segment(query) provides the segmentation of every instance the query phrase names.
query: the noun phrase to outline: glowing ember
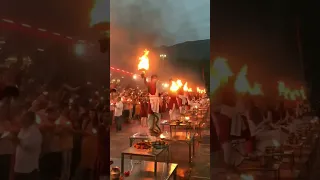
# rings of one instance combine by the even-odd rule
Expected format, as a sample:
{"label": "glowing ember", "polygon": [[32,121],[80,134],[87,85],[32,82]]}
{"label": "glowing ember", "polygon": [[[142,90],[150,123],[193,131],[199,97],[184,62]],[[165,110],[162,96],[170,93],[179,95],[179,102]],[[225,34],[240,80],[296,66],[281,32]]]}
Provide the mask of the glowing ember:
{"label": "glowing ember", "polygon": [[171,83],[170,90],[171,92],[175,92],[178,91],[179,87],[177,83],[178,82],[172,81]]}
{"label": "glowing ember", "polygon": [[161,85],[165,88],[168,88],[169,86],[169,84],[168,83],[164,83]]}
{"label": "glowing ember", "polygon": [[149,70],[149,60],[148,56],[149,52],[148,50],[144,50],[144,55],[140,57],[139,58],[138,70],[141,71],[145,71]]}
{"label": "glowing ember", "polygon": [[164,139],[165,137],[162,133],[160,136],[161,139]]}

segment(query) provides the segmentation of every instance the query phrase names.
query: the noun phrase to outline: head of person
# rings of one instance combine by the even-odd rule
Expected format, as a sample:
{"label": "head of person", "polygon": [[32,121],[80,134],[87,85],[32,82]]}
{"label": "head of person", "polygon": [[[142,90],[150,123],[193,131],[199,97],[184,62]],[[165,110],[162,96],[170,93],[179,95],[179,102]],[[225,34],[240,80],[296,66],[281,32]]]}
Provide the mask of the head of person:
{"label": "head of person", "polygon": [[36,117],[34,112],[30,111],[29,111],[25,113],[21,116],[21,125],[23,128],[27,128],[34,124],[35,122]]}
{"label": "head of person", "polygon": [[151,82],[153,83],[157,82],[158,78],[158,76],[156,75],[152,75],[151,78]]}
{"label": "head of person", "polygon": [[117,102],[120,102],[121,101],[121,97],[118,97],[117,100]]}

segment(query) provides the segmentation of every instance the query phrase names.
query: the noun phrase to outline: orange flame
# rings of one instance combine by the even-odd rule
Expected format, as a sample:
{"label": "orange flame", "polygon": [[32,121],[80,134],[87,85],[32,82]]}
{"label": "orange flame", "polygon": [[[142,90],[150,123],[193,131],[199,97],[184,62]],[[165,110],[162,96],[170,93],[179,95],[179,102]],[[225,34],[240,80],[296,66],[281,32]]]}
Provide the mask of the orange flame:
{"label": "orange flame", "polygon": [[189,89],[188,84],[187,81],[184,85],[183,90],[186,92],[192,92],[192,88],[190,88]]}
{"label": "orange flame", "polygon": [[200,89],[198,86],[197,88],[197,92],[201,94],[205,94],[206,92],[206,90],[204,89]]}
{"label": "orange flame", "polygon": [[183,86],[183,84],[181,80],[179,78],[176,82],[179,87],[179,88]]}
{"label": "orange flame", "polygon": [[175,92],[178,91],[179,87],[180,86],[176,83],[178,82],[173,81],[171,83],[170,90],[171,92]]}
{"label": "orange flame", "polygon": [[278,84],[278,90],[279,96],[281,96],[288,100],[295,100],[299,97],[303,98],[301,99],[306,99],[305,92],[304,93],[304,88],[302,87],[301,86],[300,90],[294,89],[292,89],[286,86],[286,85],[283,81],[279,81]]}
{"label": "orange flame", "polygon": [[226,59],[222,58],[217,58],[213,63],[213,65],[211,69],[211,73],[210,80],[211,78],[210,85],[210,92],[213,93],[219,88],[221,84],[229,82],[228,81],[229,77],[233,76],[233,74],[228,64]]}
{"label": "orange flame", "polygon": [[255,82],[252,88],[247,78],[247,69],[248,69],[247,65],[244,65],[241,69],[238,75],[237,76],[235,83],[235,88],[237,92],[242,93],[249,93],[251,95],[263,95],[263,93],[261,89],[261,85]]}
{"label": "orange flame", "polygon": [[139,57],[139,61],[140,59],[138,66],[138,70],[145,70],[143,71],[149,70],[149,60],[148,56],[149,52],[148,50],[144,50],[144,52],[143,56]]}

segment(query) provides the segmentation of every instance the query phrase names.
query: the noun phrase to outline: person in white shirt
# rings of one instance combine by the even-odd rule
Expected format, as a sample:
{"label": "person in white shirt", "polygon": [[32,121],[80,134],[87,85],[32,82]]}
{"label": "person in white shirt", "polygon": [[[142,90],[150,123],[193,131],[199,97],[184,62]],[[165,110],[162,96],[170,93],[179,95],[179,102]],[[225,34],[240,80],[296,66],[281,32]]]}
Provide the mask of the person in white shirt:
{"label": "person in white shirt", "polygon": [[122,114],[124,106],[121,100],[121,97],[119,97],[118,96],[117,101],[115,105],[115,111],[114,116],[116,124],[116,128],[117,132],[122,130]]}
{"label": "person in white shirt", "polygon": [[17,136],[12,136],[12,140],[16,146],[16,153],[14,170],[15,176],[14,180],[34,180],[38,179],[39,159],[41,151],[42,139],[42,135],[35,122],[35,112],[26,112],[21,119],[21,123],[22,127],[20,131]]}

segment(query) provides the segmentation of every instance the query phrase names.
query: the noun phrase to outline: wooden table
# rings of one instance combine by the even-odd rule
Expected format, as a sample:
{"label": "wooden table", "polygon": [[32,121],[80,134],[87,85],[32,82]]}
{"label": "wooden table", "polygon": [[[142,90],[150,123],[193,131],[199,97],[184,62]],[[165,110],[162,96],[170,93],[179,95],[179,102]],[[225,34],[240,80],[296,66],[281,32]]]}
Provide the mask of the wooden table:
{"label": "wooden table", "polygon": [[[156,177],[154,176],[155,174],[154,169],[149,167],[155,167],[155,162],[149,161],[133,160],[125,159],[123,163],[123,170],[124,172],[129,171],[130,173],[129,177],[124,177],[124,180],[155,180],[153,179],[160,180],[168,180],[172,178],[172,179],[176,180],[177,178],[177,172],[178,164],[172,163],[157,162]],[[112,167],[121,166],[121,159],[115,158],[111,158],[112,162],[114,163],[110,166]]]}
{"label": "wooden table", "polygon": [[124,173],[124,157],[125,155],[129,155],[130,157],[135,156],[146,157],[150,157],[154,158],[154,176],[157,176],[157,172],[158,156],[164,152],[166,151],[167,153],[167,163],[169,163],[169,148],[167,145],[167,148],[159,149],[154,149],[154,151],[150,152],[149,150],[141,149],[137,149],[133,147],[131,147],[123,151],[122,150],[121,157],[121,172]]}

